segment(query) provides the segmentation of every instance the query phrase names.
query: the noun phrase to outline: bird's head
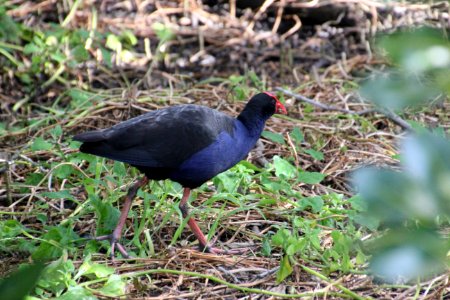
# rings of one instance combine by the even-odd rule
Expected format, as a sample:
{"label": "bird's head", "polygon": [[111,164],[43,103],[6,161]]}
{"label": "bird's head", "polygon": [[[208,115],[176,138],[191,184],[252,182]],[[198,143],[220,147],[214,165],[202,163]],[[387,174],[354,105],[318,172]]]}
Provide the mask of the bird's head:
{"label": "bird's head", "polygon": [[277,98],[276,96],[268,92],[263,92],[255,95],[249,100],[244,109],[241,113],[237,118],[249,127],[253,124],[260,124],[260,121],[266,122],[272,115],[276,113],[283,114],[287,114],[286,108],[284,106]]}
{"label": "bird's head", "polygon": [[250,99],[244,110],[248,112],[246,114],[250,115],[259,116],[263,119],[267,119],[271,116],[276,113],[283,114],[287,114],[286,108],[284,106],[278,99],[275,95],[269,92],[262,92],[264,93],[259,93],[255,95]]}
{"label": "bird's head", "polygon": [[[261,93],[264,94],[268,96],[272,99],[271,102],[275,101],[275,113],[282,114],[287,114],[287,111],[285,107],[279,100],[275,95],[269,92],[265,92]],[[262,94],[257,94],[260,95]]]}

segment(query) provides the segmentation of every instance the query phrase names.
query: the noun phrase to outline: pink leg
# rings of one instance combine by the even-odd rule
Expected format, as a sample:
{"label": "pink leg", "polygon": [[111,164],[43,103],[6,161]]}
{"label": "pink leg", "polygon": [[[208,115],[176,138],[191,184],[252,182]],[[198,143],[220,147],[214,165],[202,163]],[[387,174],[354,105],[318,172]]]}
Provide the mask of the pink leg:
{"label": "pink leg", "polygon": [[118,241],[122,235],[122,231],[130,210],[133,198],[136,196],[138,189],[148,183],[148,178],[145,176],[135,182],[129,189],[127,195],[126,195],[124,204],[122,208],[120,217],[117,225],[112,234],[107,235],[93,238],[96,240],[109,240],[111,245],[111,257],[114,258],[115,247],[117,246],[117,248],[125,258],[130,257],[125,249]]}
{"label": "pink leg", "polygon": [[[208,249],[207,242],[206,238],[193,218],[189,218],[188,222],[187,223],[196,237],[198,239],[201,250],[205,249],[209,253]],[[187,204],[190,194],[191,191],[190,188],[184,188],[183,195],[179,205],[181,211],[184,218],[188,216],[189,212]]]}
{"label": "pink leg", "polygon": [[[210,253],[219,254],[240,254],[248,250],[241,251],[243,250],[224,250],[217,248],[209,246],[205,236],[194,219],[190,217],[187,223],[199,242],[199,246],[200,250]],[[183,195],[179,206],[183,216],[185,219],[188,215],[188,208],[187,204],[190,194],[191,190],[188,188],[184,188]]]}

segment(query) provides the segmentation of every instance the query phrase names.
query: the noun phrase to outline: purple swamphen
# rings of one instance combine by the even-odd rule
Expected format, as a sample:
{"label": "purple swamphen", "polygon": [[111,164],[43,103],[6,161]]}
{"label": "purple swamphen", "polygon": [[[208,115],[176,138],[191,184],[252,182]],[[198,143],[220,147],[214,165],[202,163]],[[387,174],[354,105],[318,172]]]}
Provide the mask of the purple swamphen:
{"label": "purple swamphen", "polygon": [[[113,257],[115,246],[125,258],[129,256],[119,241],[132,201],[140,187],[148,183],[149,179],[159,180],[168,179],[178,182],[183,186],[184,190],[180,205],[180,209],[184,218],[188,217],[188,208],[187,203],[191,189],[198,187],[218,174],[230,168],[246,157],[259,138],[268,119],[275,113],[287,114],[286,110],[282,103],[271,93],[265,92],[256,95],[251,98],[237,118],[233,118],[216,110],[207,107],[196,105],[180,105],[153,111],[123,122],[106,129],[87,132],[76,135],[72,139],[82,142],[80,151],[130,164],[145,174],[131,186],[126,196],[118,223],[112,234],[94,238],[98,240],[109,240],[111,244],[111,253]],[[189,218],[188,224],[198,240],[201,249],[213,253],[227,253],[219,249],[208,246],[206,238],[193,218]]]}

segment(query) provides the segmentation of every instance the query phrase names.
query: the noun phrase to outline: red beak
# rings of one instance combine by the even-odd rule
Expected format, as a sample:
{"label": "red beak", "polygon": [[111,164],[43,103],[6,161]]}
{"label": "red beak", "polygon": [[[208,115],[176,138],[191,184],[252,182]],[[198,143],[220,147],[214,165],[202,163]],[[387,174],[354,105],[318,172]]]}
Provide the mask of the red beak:
{"label": "red beak", "polygon": [[276,100],[276,113],[281,114],[287,115],[287,111],[285,107],[284,106],[275,95],[269,92],[263,92]]}
{"label": "red beak", "polygon": [[281,114],[287,115],[287,111],[284,105],[277,99],[275,100],[277,100],[276,105],[276,113]]}

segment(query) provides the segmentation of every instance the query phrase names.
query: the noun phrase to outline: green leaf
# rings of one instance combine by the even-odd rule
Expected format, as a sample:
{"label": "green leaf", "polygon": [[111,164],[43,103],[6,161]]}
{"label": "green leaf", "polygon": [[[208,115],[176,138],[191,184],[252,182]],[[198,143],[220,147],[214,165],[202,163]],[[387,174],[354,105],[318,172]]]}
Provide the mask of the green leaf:
{"label": "green leaf", "polygon": [[58,124],[58,125],[54,127],[54,128],[50,130],[50,132],[52,136],[55,140],[59,138],[63,133],[62,127]]}
{"label": "green leaf", "polygon": [[227,171],[216,176],[213,181],[218,188],[219,193],[220,192],[227,192],[232,193],[236,192],[237,189],[239,185],[240,181],[234,173],[230,171]]}
{"label": "green leaf", "polygon": [[103,60],[107,67],[111,69],[113,67],[112,60],[112,56],[111,51],[108,50],[102,47],[99,47],[101,52],[101,56]]}
{"label": "green leaf", "polygon": [[288,181],[284,180],[280,181],[275,181],[265,176],[261,177],[261,184],[267,189],[271,191],[276,192],[282,191],[287,193],[291,190],[292,186],[291,185]]}
{"label": "green leaf", "polygon": [[75,269],[73,262],[62,257],[61,258],[49,264],[43,271],[38,283],[38,286],[42,288],[55,294],[59,295],[67,288],[67,284],[70,284],[72,279],[72,274]]}
{"label": "green leaf", "polygon": [[19,35],[20,31],[20,27],[17,25],[19,24],[14,21],[14,19],[7,14],[6,13],[4,9],[3,3],[0,7],[0,40],[2,40],[15,43],[19,43],[20,41]]}
{"label": "green leaf", "polygon": [[69,96],[70,96],[72,100],[70,104],[72,108],[83,108],[87,107],[92,106],[92,104],[101,99],[100,98],[99,96],[95,94],[87,92],[77,88],[72,88],[67,92]]}
{"label": "green leaf", "polygon": [[32,259],[39,261],[43,261],[58,258],[63,254],[63,250],[76,239],[78,238],[78,235],[74,232],[72,227],[55,226],[50,228],[41,238],[43,240],[35,252],[32,253]]}
{"label": "green leaf", "polygon": [[56,46],[57,46],[58,42],[58,38],[56,36],[50,35],[46,37],[45,41],[45,45],[50,47],[52,48]]}
{"label": "green leaf", "polygon": [[354,182],[368,207],[367,214],[377,218],[385,224],[395,227],[410,219],[419,220],[424,224],[433,225],[437,216],[441,214],[450,213],[450,206],[449,202],[450,192],[448,181],[450,177],[450,159],[448,155],[450,151],[450,142],[446,139],[427,134],[421,134],[415,137],[410,137],[405,140],[402,146],[402,164],[405,169],[404,173],[385,169],[365,168],[354,173]]}
{"label": "green leaf", "polygon": [[67,179],[73,172],[74,171],[73,166],[65,164],[63,165],[61,165],[54,169],[53,174],[57,177],[61,179]]}
{"label": "green leaf", "polygon": [[286,249],[286,255],[291,256],[295,254],[299,253],[304,249],[307,244],[307,240],[304,238],[298,238],[292,237],[292,241],[291,241]]}
{"label": "green leaf", "polygon": [[11,219],[11,220],[0,221],[0,240],[2,240],[0,244],[0,253],[9,253],[14,256],[17,252],[30,253],[34,251],[35,247],[35,241],[27,239],[19,238],[18,237],[29,231],[27,228],[16,220]]}
{"label": "green leaf", "polygon": [[385,170],[373,168],[363,168],[354,173],[354,181],[362,197],[367,204],[368,208],[365,214],[377,218],[386,225],[395,227],[403,223],[410,218],[415,218],[424,220],[433,218],[433,211],[437,208],[434,199],[427,189],[414,181],[403,173],[391,170]]}
{"label": "green leaf", "polygon": [[272,242],[275,246],[279,246],[283,247],[286,242],[291,235],[291,232],[288,230],[284,228],[280,228],[275,235],[272,236]]}
{"label": "green leaf", "polygon": [[82,276],[91,275],[93,274],[95,279],[108,277],[114,273],[115,269],[106,265],[102,264],[94,263],[91,261],[91,257],[92,256],[88,255],[81,266],[79,268],[78,272],[75,276],[74,279],[78,279]]}
{"label": "green leaf", "polygon": [[42,49],[40,47],[33,43],[28,43],[30,44],[25,45],[24,50],[24,54],[29,55],[29,54],[38,53],[42,51]]}
{"label": "green leaf", "polygon": [[47,197],[51,199],[65,199],[76,200],[74,196],[70,194],[70,191],[68,190],[59,190],[61,191],[51,192],[42,192],[42,196]]}
{"label": "green leaf", "polygon": [[97,221],[97,225],[96,227],[98,232],[96,233],[99,234],[108,233],[115,228],[120,214],[120,212],[117,208],[113,207],[111,203],[107,202],[103,202],[98,199],[93,195],[90,195],[90,202],[96,211]]}
{"label": "green leaf", "polygon": [[71,51],[73,58],[78,62],[83,62],[87,61],[90,57],[90,55],[88,51],[84,48],[84,45],[79,45],[75,47],[71,50]]}
{"label": "green leaf", "polygon": [[258,206],[262,207],[267,206],[272,206],[276,204],[277,204],[277,200],[273,198],[265,198],[261,199],[258,203]]}
{"label": "green leaf", "polygon": [[115,269],[106,265],[94,263],[94,264],[91,265],[90,268],[85,274],[90,274],[88,273],[96,274],[94,275],[98,278],[103,278],[108,276],[114,273],[115,271]]}
{"label": "green leaf", "polygon": [[122,49],[122,45],[119,39],[116,35],[112,34],[109,34],[107,37],[106,43],[106,47],[110,49],[115,51],[119,51]]}
{"label": "green leaf", "polygon": [[123,40],[129,44],[129,45],[134,46],[138,43],[138,39],[136,37],[133,33],[133,32],[129,30],[125,30],[122,34],[121,36]]}
{"label": "green leaf", "polygon": [[282,260],[280,264],[280,268],[277,273],[276,280],[277,284],[281,283],[281,282],[293,272],[293,269],[290,263],[290,261],[288,255],[285,255]]}
{"label": "green leaf", "polygon": [[241,83],[245,80],[245,77],[244,76],[232,75],[227,79],[232,83],[230,84],[237,85]]}
{"label": "green leaf", "polygon": [[103,294],[110,297],[117,297],[122,296],[125,294],[125,290],[126,284],[119,275],[114,274],[109,277],[109,278],[106,283],[99,291]]}
{"label": "green leaf", "polygon": [[29,185],[36,185],[42,180],[45,175],[41,173],[30,173],[28,174],[27,174],[25,179],[25,183]]}
{"label": "green leaf", "polygon": [[58,297],[58,300],[81,300],[79,299],[86,300],[97,300],[99,299],[95,296],[89,291],[80,286],[72,286],[68,288],[68,289],[64,294]]}
{"label": "green leaf", "polygon": [[51,54],[50,57],[57,62],[62,64],[63,63],[67,60],[67,58],[65,54],[58,51],[56,52]]}
{"label": "green leaf", "polygon": [[264,83],[258,76],[254,71],[250,71],[249,73],[248,71],[248,76],[255,87],[261,90],[265,89],[264,84]]}
{"label": "green leaf", "polygon": [[298,178],[299,182],[305,183],[308,184],[317,184],[321,182],[325,177],[325,174],[324,174],[317,172],[311,172],[301,171],[300,173],[299,171]]}
{"label": "green leaf", "polygon": [[246,172],[252,173],[253,175],[254,171],[259,172],[263,172],[263,169],[259,168],[250,162],[245,160],[241,160],[238,165],[240,165],[244,167],[248,170],[250,170]]}
{"label": "green leaf", "polygon": [[32,146],[31,144],[31,149],[32,151],[49,150],[53,148],[53,144],[44,140],[42,137],[37,137],[33,142]]}
{"label": "green leaf", "polygon": [[240,86],[242,85],[236,85],[238,86],[234,86],[232,90],[234,95],[237,100],[245,100],[249,97],[247,97],[248,88],[246,87]]}
{"label": "green leaf", "polygon": [[174,38],[175,36],[174,32],[167,26],[165,24],[157,22],[155,22],[154,24],[153,22],[152,28],[156,34],[161,44],[166,42]]}
{"label": "green leaf", "polygon": [[295,127],[290,134],[290,135],[297,144],[299,144],[303,142],[304,140],[304,136],[298,127]]}
{"label": "green leaf", "polygon": [[375,231],[380,225],[380,221],[378,217],[373,216],[369,214],[358,214],[351,218],[352,220],[358,224],[367,228],[372,231]]}
{"label": "green leaf", "polygon": [[48,218],[47,214],[41,213],[39,213],[36,215],[36,219],[42,223],[45,224],[48,220]]}
{"label": "green leaf", "polygon": [[279,134],[280,133],[275,133],[268,131],[263,131],[261,136],[276,143],[280,144],[285,145],[285,141],[283,135]]}
{"label": "green leaf", "polygon": [[116,161],[115,161],[113,166],[113,170],[114,174],[118,176],[119,177],[124,177],[126,174],[126,169],[124,163]]}
{"label": "green leaf", "polygon": [[38,263],[33,265],[21,266],[20,269],[8,277],[0,281],[0,299],[17,300],[23,300],[29,293],[36,284],[45,265]]}
{"label": "green leaf", "polygon": [[272,252],[272,248],[270,244],[270,239],[266,237],[265,237],[262,242],[262,247],[261,252],[263,256],[269,257],[270,256]]}
{"label": "green leaf", "polygon": [[322,152],[312,149],[306,149],[305,152],[306,153],[308,154],[316,160],[321,161],[324,159],[324,156]]}
{"label": "green leaf", "polygon": [[323,207],[324,202],[321,196],[314,196],[312,197],[308,197],[302,198],[299,202],[300,209],[303,209],[309,206],[311,207],[313,213],[317,213],[321,211]]}
{"label": "green leaf", "polygon": [[26,228],[18,221],[13,219],[9,219],[11,220],[0,221],[0,237],[3,238],[10,238],[15,237],[21,234]]}
{"label": "green leaf", "polygon": [[297,174],[297,168],[291,164],[286,160],[283,159],[278,156],[274,156],[273,161],[275,162],[273,162],[275,169],[275,174],[277,177],[290,179],[295,177]]}
{"label": "green leaf", "polygon": [[351,205],[353,209],[360,212],[367,211],[368,206],[367,205],[367,204],[361,196],[361,195],[358,194],[352,197],[347,200]]}

